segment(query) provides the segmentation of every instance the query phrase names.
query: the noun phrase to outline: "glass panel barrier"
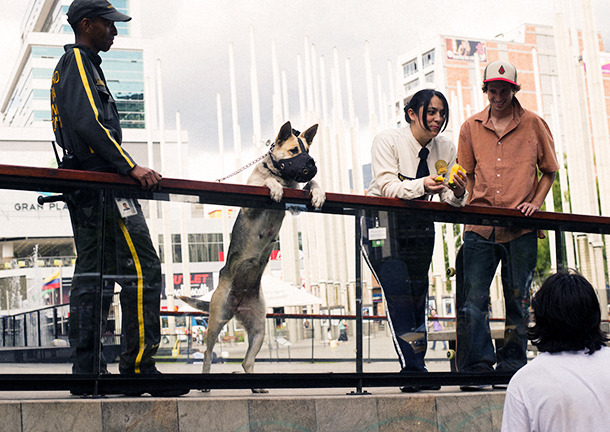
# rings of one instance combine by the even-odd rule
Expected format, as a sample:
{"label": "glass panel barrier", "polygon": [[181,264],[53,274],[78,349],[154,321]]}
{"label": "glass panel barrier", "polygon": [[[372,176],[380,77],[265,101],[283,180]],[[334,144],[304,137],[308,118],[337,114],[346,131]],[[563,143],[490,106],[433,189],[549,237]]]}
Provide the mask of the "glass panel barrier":
{"label": "glass panel barrier", "polygon": [[[474,365],[507,372],[485,382],[506,381],[514,370],[537,354],[525,337],[530,296],[552,272],[577,262],[601,293],[606,294],[605,281],[587,263],[604,262],[602,235],[610,232],[608,218],[545,213],[527,219],[508,209],[454,209],[440,203],[410,202],[329,193],[323,211],[314,211],[305,192],[286,190],[283,203],[273,202],[264,188],[164,179],[164,189],[154,193],[141,191],[119,176],[107,175],[116,183],[100,181],[93,187],[88,187],[98,173],[87,173],[87,178],[68,179],[62,184],[44,180],[25,185],[33,191],[63,192],[69,204],[47,202],[26,215],[32,234],[17,230],[10,247],[3,246],[3,266],[0,272],[1,370],[12,371],[11,365],[23,364],[18,373],[59,375],[82,374],[85,381],[92,373],[100,383],[115,381],[123,388],[137,393],[150,388],[116,380],[161,372],[169,377],[153,384],[167,387],[170,377],[176,386],[226,388],[236,386],[226,374],[242,371],[249,343],[248,323],[234,319],[211,324],[205,303],[188,302],[187,297],[207,302],[225,292],[225,310],[254,313],[244,288],[259,277],[266,304],[256,331],[261,340],[253,371],[255,375],[308,373],[359,374],[355,379],[378,379],[365,374],[392,374],[393,385],[404,385],[410,379],[456,384],[469,381],[459,374]],[[284,216],[281,225],[262,225],[251,230],[236,225],[241,207],[253,212],[273,210]],[[24,208],[41,193],[19,190],[0,176],[0,185]],[[468,222],[501,227],[490,235],[463,229]],[[263,376],[267,386],[295,385],[287,378]],[[246,256],[246,270],[223,269],[228,262],[235,263],[238,255]],[[206,355],[211,356],[211,377],[200,375]],[[76,239],[66,207],[74,205]],[[427,376],[405,374],[400,372],[429,372]],[[453,373],[455,380],[433,373]],[[601,297],[607,319],[607,296]],[[215,342],[210,354],[206,353],[212,337]],[[544,240],[537,230],[546,228]]]}

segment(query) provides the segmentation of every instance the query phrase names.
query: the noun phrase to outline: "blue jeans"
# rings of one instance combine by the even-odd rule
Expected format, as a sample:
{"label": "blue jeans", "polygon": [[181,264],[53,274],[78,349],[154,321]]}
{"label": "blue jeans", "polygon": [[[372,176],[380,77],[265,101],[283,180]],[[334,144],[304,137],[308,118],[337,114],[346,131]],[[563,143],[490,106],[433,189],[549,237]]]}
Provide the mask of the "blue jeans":
{"label": "blue jeans", "polygon": [[[388,322],[390,326],[395,348],[401,363],[402,372],[416,371],[426,371],[424,360],[427,348],[427,340],[426,313],[429,287],[428,272],[432,257],[434,242],[434,224],[429,221],[417,221],[412,217],[400,213],[367,211],[363,222],[363,251],[370,267],[383,291],[387,309]],[[378,226],[387,229],[387,237],[381,245],[368,240],[369,229]]]}
{"label": "blue jeans", "polygon": [[[463,262],[457,264],[458,271],[463,263],[463,287],[460,296],[457,326],[463,326],[464,331],[457,331],[457,366],[460,371],[493,370],[493,365],[497,362],[496,370],[515,371],[527,363],[526,353],[527,347],[526,326],[529,313],[530,296],[529,291],[537,260],[537,236],[535,230],[506,243],[494,243],[494,232],[489,240],[473,232],[465,232],[462,253]],[[499,350],[496,358],[489,325],[489,302],[490,286],[499,262],[502,261],[501,275],[506,311],[505,333],[504,346]]]}

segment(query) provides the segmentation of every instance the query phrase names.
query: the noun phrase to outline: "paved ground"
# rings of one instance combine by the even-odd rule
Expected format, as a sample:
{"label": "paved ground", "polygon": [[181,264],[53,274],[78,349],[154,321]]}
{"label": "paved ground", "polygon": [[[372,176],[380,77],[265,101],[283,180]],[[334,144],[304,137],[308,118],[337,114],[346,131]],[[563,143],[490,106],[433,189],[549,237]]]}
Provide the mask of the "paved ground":
{"label": "paved ground", "polygon": [[[347,343],[342,343],[334,347],[318,342],[313,345],[314,359],[327,359],[331,361],[315,361],[311,364],[312,350],[311,339],[299,341],[289,346],[271,346],[266,343],[258,356],[255,371],[261,373],[343,373],[356,372],[355,355],[355,340],[352,336]],[[363,340],[364,361],[363,372],[398,372],[400,367],[390,338],[382,332]],[[71,370],[71,364],[25,364],[0,364],[0,373],[25,375],[30,373],[69,374]],[[0,391],[0,400],[40,400],[75,399],[66,391],[44,392],[14,392]],[[280,396],[309,395],[313,396],[344,395],[353,389],[338,388],[336,389],[272,389],[270,394]],[[437,350],[432,350],[430,341],[427,356],[427,367],[432,372],[449,372],[450,368],[442,342],[437,342]],[[164,373],[197,374],[201,372],[201,364],[171,361],[158,360],[158,369]],[[218,357],[243,358],[247,346],[242,343],[218,345],[214,348]],[[206,394],[193,390],[185,397],[251,397],[249,390],[216,390]],[[212,364],[212,373],[227,373],[242,372],[241,364],[237,363]],[[374,388],[365,390],[375,394],[398,394],[398,388]],[[458,387],[443,387],[442,392],[459,392]],[[114,363],[109,365],[110,373],[118,373],[118,364]],[[290,356],[291,359],[306,359],[310,361],[277,361],[278,357],[285,360]],[[203,352],[204,346],[193,345],[195,349],[199,348]],[[350,361],[341,361],[344,359],[353,359]]]}

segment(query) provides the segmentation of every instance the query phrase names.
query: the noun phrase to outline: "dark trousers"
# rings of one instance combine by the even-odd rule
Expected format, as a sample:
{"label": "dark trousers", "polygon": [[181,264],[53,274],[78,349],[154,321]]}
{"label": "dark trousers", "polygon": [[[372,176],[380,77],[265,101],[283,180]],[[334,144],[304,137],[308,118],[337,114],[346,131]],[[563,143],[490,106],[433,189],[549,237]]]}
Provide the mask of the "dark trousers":
{"label": "dark trousers", "polygon": [[[72,349],[73,373],[92,373],[98,371],[95,363],[99,360],[99,369],[103,374],[106,369],[106,361],[101,353],[99,359],[96,355],[99,336],[97,323],[101,321],[101,334],[105,331],[110,306],[116,283],[121,286],[120,299],[122,315],[122,335],[123,344],[119,367],[120,373],[145,373],[155,369],[154,357],[160,341],[160,297],[162,286],[160,261],[155,250],[139,203],[133,199],[137,214],[122,219],[112,196],[108,196],[103,205],[100,192],[82,190],[70,195],[68,201],[77,252],[77,257],[70,295],[69,339]],[[103,259],[103,286],[100,277],[100,265]],[[101,215],[105,207],[105,220]],[[104,235],[102,240],[102,224],[104,228]]]}
{"label": "dark trousers", "polygon": [[[432,257],[434,244],[434,222],[418,221],[399,213],[367,211],[364,218],[363,229],[363,251],[376,280],[382,288],[386,304],[386,310],[395,348],[401,364],[402,372],[415,371],[426,371],[424,360],[427,348],[427,335],[426,314],[429,284],[428,272]],[[386,228],[388,237],[382,241],[369,240],[369,229],[377,227]]]}
{"label": "dark trousers", "polygon": [[[463,321],[465,332],[457,332],[457,365],[459,371],[480,370],[493,370],[493,365],[497,362],[496,370],[515,371],[527,363],[526,353],[527,347],[526,327],[529,314],[530,295],[529,290],[537,261],[537,236],[535,230],[506,243],[495,243],[493,233],[489,240],[471,231],[465,233],[462,254],[463,273],[462,306],[458,311],[458,321]],[[504,344],[497,359],[492,340],[489,322],[489,302],[490,288],[497,266],[502,261],[501,275],[506,312],[505,335]]]}

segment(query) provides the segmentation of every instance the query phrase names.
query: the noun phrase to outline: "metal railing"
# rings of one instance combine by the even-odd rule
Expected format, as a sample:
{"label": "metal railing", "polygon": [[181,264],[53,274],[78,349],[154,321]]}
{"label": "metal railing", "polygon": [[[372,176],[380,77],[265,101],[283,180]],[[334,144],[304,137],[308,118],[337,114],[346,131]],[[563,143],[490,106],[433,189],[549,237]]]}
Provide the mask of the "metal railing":
{"label": "metal railing", "polygon": [[[530,217],[523,217],[519,210],[471,206],[455,208],[443,203],[418,201],[403,201],[399,199],[328,193],[322,213],[354,216],[356,278],[355,282],[356,312],[355,316],[356,340],[355,373],[293,374],[211,374],[207,375],[179,374],[165,374],[160,376],[82,375],[52,375],[46,374],[18,375],[0,374],[0,387],[5,390],[66,390],[76,382],[92,388],[95,394],[120,392],[127,387],[134,391],[154,386],[160,389],[196,388],[304,388],[343,387],[356,389],[356,393],[362,393],[364,387],[435,384],[448,385],[500,384],[509,382],[511,373],[482,374],[438,372],[405,374],[391,373],[364,373],[361,259],[361,229],[360,220],[365,210],[383,210],[403,213],[407,217],[416,215],[438,222],[516,227],[556,231],[557,269],[565,268],[563,231],[586,233],[610,234],[610,217],[543,212],[538,212]],[[120,190],[135,194],[143,199],[168,201],[172,195],[184,195],[196,198],[199,203],[285,210],[312,211],[308,191],[286,189],[281,203],[270,201],[267,188],[263,187],[164,178],[161,192],[144,192],[131,178],[114,174],[0,165],[0,188],[33,191],[68,192],[84,187],[104,190]]]}

